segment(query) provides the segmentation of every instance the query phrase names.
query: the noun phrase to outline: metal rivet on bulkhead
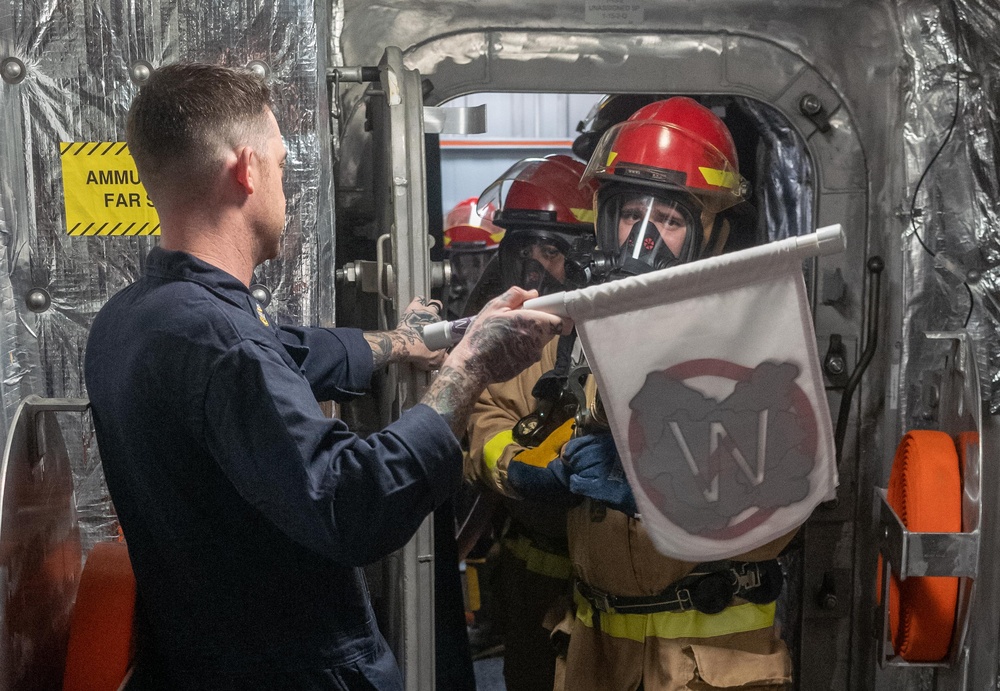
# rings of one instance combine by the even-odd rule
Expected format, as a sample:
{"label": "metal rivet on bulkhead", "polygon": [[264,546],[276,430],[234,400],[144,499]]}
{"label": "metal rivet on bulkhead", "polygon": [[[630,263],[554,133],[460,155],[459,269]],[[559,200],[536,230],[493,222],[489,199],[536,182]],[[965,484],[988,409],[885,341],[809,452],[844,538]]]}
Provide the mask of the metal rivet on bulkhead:
{"label": "metal rivet on bulkhead", "polygon": [[152,66],[148,62],[140,60],[132,64],[129,69],[129,74],[131,81],[136,84],[140,85],[146,82],[150,77],[153,71]]}
{"label": "metal rivet on bulkhead", "polygon": [[262,79],[267,79],[270,74],[270,69],[266,62],[255,60],[248,63],[247,68],[253,72]]}
{"label": "metal rivet on bulkhead", "polygon": [[271,293],[266,286],[259,284],[254,284],[250,286],[250,290],[253,297],[262,307],[267,307],[271,300]]}
{"label": "metal rivet on bulkhead", "polygon": [[822,104],[819,98],[813,94],[806,94],[801,97],[799,104],[800,111],[807,116],[811,116],[819,114],[822,109]]}
{"label": "metal rivet on bulkhead", "polygon": [[824,363],[825,370],[830,374],[835,375],[839,375],[844,373],[846,369],[846,364],[843,357],[835,355],[828,358]]}
{"label": "metal rivet on bulkhead", "polygon": [[25,64],[17,58],[13,57],[7,57],[0,64],[0,76],[5,82],[13,84],[18,83],[24,79],[26,72]]}
{"label": "metal rivet on bulkhead", "polygon": [[31,311],[37,313],[46,312],[51,305],[51,298],[49,294],[45,289],[39,288],[33,288],[26,293],[25,298],[26,307]]}

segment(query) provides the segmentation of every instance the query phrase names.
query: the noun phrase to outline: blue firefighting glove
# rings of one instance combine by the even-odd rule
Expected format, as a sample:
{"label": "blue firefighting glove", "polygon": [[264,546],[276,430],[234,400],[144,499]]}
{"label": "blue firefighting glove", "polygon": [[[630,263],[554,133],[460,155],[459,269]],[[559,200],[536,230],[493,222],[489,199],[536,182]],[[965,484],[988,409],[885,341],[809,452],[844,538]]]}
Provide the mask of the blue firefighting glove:
{"label": "blue firefighting glove", "polygon": [[569,470],[560,457],[561,449],[572,434],[574,422],[571,418],[554,431],[538,446],[521,451],[510,460],[507,468],[506,485],[524,499],[549,502],[563,506],[573,506],[582,501],[580,497],[571,493],[569,487]]}
{"label": "blue firefighting glove", "polygon": [[569,488],[572,493],[600,501],[617,510],[634,517],[638,512],[634,496],[626,478],[612,435],[608,433],[586,435],[569,441],[563,449],[563,460],[570,470]]}

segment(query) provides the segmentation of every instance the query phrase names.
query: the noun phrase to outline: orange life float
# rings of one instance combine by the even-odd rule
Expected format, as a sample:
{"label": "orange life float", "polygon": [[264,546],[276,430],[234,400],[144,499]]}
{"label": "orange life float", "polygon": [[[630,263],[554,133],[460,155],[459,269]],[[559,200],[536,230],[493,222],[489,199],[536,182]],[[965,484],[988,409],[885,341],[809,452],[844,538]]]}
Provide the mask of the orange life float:
{"label": "orange life float", "polygon": [[[958,452],[954,440],[944,432],[917,429],[904,436],[895,454],[888,487],[888,501],[907,529],[912,532],[960,532],[962,528],[962,483]],[[889,618],[892,641],[896,654],[908,662],[934,662],[944,660],[948,655],[955,624],[959,585],[958,577],[910,577],[901,582],[894,573],[889,585]]]}

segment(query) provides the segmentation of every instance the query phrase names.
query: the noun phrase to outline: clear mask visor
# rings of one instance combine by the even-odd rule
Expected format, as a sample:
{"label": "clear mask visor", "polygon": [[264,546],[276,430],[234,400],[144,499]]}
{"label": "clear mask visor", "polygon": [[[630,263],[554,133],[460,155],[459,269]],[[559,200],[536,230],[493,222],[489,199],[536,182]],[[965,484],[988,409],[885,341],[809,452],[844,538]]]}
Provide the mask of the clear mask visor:
{"label": "clear mask visor", "polygon": [[567,255],[571,249],[567,242],[551,233],[526,231],[521,231],[508,236],[501,245],[500,258],[501,272],[505,286],[517,286],[530,290],[538,290],[540,294],[547,294],[564,290],[578,282],[577,269],[567,262]]}
{"label": "clear mask visor", "polygon": [[647,194],[620,193],[602,201],[598,216],[598,244],[606,251],[617,249],[619,262],[623,266],[642,264],[648,266],[646,270],[663,268],[692,260],[697,250],[697,211],[678,197],[673,198]]}
{"label": "clear mask visor", "polygon": [[514,164],[485,189],[479,197],[478,208],[480,213],[484,213],[487,207],[491,207],[499,211],[504,211],[506,198],[513,182],[523,177],[529,177],[531,171],[546,162],[544,158],[526,158]]}

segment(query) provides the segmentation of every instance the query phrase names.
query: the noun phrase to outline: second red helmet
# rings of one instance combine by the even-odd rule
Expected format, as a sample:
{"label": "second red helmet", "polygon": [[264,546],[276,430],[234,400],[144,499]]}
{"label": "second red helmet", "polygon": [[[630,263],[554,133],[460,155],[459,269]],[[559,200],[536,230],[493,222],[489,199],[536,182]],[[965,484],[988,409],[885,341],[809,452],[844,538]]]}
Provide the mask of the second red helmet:
{"label": "second red helmet", "polygon": [[503,288],[515,285],[528,289],[537,289],[541,294],[578,287],[586,280],[581,268],[573,264],[573,258],[579,251],[592,247],[594,239],[593,202],[597,186],[596,181],[580,184],[585,165],[566,155],[551,155],[544,158],[530,158],[519,161],[506,171],[479,196],[480,207],[491,205],[497,208],[492,221],[507,230],[500,244],[499,265]]}

